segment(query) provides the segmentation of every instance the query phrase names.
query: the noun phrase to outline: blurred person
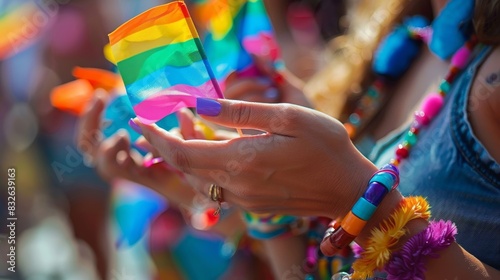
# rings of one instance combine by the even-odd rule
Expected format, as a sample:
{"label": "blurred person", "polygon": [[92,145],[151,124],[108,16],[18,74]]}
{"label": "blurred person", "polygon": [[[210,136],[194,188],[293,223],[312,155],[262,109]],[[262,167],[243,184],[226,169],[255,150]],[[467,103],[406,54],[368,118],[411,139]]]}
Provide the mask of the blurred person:
{"label": "blurred person", "polygon": [[[456,242],[449,242],[447,249],[439,251],[440,257],[426,260],[426,270],[419,268],[418,275],[424,272],[427,279],[438,279],[460,277],[479,279],[495,279],[499,277],[498,247],[495,242],[499,222],[498,163],[500,159],[496,143],[500,133],[497,119],[499,108],[497,77],[499,31],[494,24],[499,6],[497,1],[478,1],[472,2],[475,9],[474,26],[478,41],[491,47],[481,45],[472,51],[475,42],[465,45],[462,52],[454,57],[452,63],[438,59],[429,51],[423,50],[401,79],[388,89],[395,93],[372,125],[364,127],[376,140],[399,126],[404,127],[375,149],[373,160],[381,167],[396,152],[392,167],[400,165],[401,173],[400,192],[391,191],[356,239],[363,249],[370,245],[371,232],[392,213],[399,213],[398,206],[413,200],[403,198],[401,194],[427,196],[433,208],[434,218],[455,221],[460,233]],[[218,100],[199,100],[197,110],[205,119],[228,127],[256,129],[267,133],[221,141],[198,141],[182,140],[157,127],[144,125],[135,120],[145,137],[168,163],[190,176],[205,181],[196,187],[206,192],[214,180],[210,172],[230,173],[227,162],[240,162],[241,172],[231,177],[231,184],[222,184],[225,201],[252,211],[328,217],[334,219],[345,216],[363,192],[377,168],[354,148],[348,137],[356,135],[331,117],[303,107],[281,104],[276,105]],[[353,30],[353,36],[344,38],[349,43],[364,43],[366,48],[374,51],[378,41],[402,15],[424,14],[436,20],[440,12],[449,17],[463,15],[467,5],[460,7],[457,1],[436,1],[415,4],[410,1],[392,1],[384,5],[380,2],[362,4],[361,13],[370,14],[373,10],[393,8],[393,15],[383,19],[374,31],[365,29]],[[343,93],[361,88],[372,56],[364,52],[338,61],[346,73],[337,77],[332,74],[341,73],[332,66],[321,75],[329,74],[321,86],[316,79],[317,93],[333,87],[341,89],[336,93],[339,97],[324,100],[325,94],[317,96],[321,106],[330,113],[341,116],[341,106],[348,98]],[[437,119],[426,128],[417,132],[429,122],[418,114],[412,126],[407,125],[405,116],[426,95],[425,85],[431,84],[450,67],[465,68],[452,85],[442,84],[438,89],[448,95],[440,114],[438,109],[443,99],[433,94],[422,111]],[[429,224],[423,219],[416,219],[407,224],[403,235],[394,249],[397,256],[406,254],[397,250],[421,233],[432,229],[436,223]],[[254,147],[252,160],[248,161],[237,149],[242,146]],[[274,257],[288,258],[300,252],[293,251],[294,243]],[[334,228],[323,241],[328,251],[329,236],[339,228]],[[345,48],[361,51],[359,46],[346,44]],[[468,53],[465,48],[470,48],[471,62],[467,64]],[[461,11],[454,14],[446,7],[452,7]],[[421,152],[408,155],[410,148]],[[414,133],[419,133],[417,141],[413,142]],[[359,32],[368,32],[364,40]],[[447,75],[450,82],[456,77]],[[392,173],[383,168],[380,172]]]}

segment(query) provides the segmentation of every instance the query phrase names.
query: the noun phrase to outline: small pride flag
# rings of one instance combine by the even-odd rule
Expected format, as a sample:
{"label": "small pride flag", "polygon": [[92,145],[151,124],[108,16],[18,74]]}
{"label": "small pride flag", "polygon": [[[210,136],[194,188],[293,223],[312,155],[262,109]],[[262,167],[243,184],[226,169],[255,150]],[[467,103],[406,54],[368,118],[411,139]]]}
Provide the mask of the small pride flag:
{"label": "small pride flag", "polygon": [[210,62],[214,69],[216,77],[223,88],[225,80],[234,70],[241,77],[254,77],[259,75],[251,55],[255,55],[263,57],[267,57],[274,62],[277,69],[281,70],[284,66],[280,58],[279,48],[276,42],[272,27],[262,0],[211,0],[199,1],[195,1],[195,10],[201,17],[201,21],[207,28],[207,33],[204,42],[206,52]]}
{"label": "small pride flag", "polygon": [[144,123],[149,124],[159,121],[164,117],[185,107],[196,107],[196,97],[217,98],[224,98],[209,64],[198,35],[184,1],[174,1],[167,4],[155,7],[135,17],[121,26],[109,35],[111,49],[124,83],[132,105],[137,116]]}

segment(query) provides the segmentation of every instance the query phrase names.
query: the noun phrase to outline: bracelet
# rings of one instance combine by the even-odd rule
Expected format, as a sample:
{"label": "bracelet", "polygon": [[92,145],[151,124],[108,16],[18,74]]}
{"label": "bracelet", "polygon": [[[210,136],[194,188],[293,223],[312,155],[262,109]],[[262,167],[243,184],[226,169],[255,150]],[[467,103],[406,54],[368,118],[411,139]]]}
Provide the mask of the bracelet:
{"label": "bracelet", "polygon": [[357,237],[382,201],[387,194],[399,186],[399,171],[397,167],[391,164],[387,164],[374,174],[370,180],[367,189],[361,198],[355,204],[351,210],[340,223],[332,223],[326,232],[320,247],[323,254],[327,256],[332,256],[337,252],[345,247],[349,244]]}
{"label": "bracelet", "polygon": [[265,240],[279,237],[299,235],[306,232],[309,228],[309,219],[286,215],[263,214],[257,214],[249,212],[244,212],[243,216],[247,226],[247,232],[250,237],[260,240]]}
{"label": "bracelet", "polygon": [[436,252],[446,248],[455,242],[455,236],[457,233],[457,229],[454,223],[447,221],[439,220],[441,221],[432,221],[424,231],[414,236],[405,243],[400,251],[394,253],[389,263],[385,266],[385,270],[388,274],[388,280],[397,279],[405,280],[408,279],[424,279],[425,268],[424,264],[426,256],[435,258],[439,256]]}
{"label": "bracelet", "polygon": [[359,259],[355,261],[352,267],[354,270],[353,279],[365,279],[373,276],[374,271],[382,269],[389,260],[391,253],[391,249],[406,232],[405,226],[410,221],[419,218],[428,220],[430,216],[430,206],[424,197],[408,197],[403,200],[397,210],[386,220],[384,220],[379,228],[373,228],[371,236],[364,251],[361,255]]}

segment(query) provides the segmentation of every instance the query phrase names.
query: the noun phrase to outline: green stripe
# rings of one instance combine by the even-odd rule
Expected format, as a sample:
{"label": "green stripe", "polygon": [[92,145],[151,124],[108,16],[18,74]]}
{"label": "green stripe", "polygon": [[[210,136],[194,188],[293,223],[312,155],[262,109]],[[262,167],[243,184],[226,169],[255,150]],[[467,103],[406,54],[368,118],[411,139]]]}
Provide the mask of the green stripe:
{"label": "green stripe", "polygon": [[185,67],[190,65],[194,62],[201,61],[203,57],[198,48],[199,40],[200,39],[196,38],[191,40],[180,43],[163,46],[146,51],[117,63],[121,75],[125,84],[129,85],[153,72],[163,68],[166,66],[179,67]]}

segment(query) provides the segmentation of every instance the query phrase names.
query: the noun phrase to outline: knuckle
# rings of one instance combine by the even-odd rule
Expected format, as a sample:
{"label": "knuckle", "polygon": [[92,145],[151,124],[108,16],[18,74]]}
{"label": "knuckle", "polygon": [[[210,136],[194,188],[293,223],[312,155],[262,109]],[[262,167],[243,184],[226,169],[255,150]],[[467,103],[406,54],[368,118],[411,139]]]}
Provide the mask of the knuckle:
{"label": "knuckle", "polygon": [[296,106],[289,104],[280,104],[278,108],[275,112],[271,117],[269,121],[270,125],[273,130],[292,130],[299,126],[299,122],[302,117],[301,114]]}
{"label": "knuckle", "polygon": [[243,103],[239,103],[230,104],[230,111],[229,109],[230,114],[229,118],[236,124],[242,125],[243,126],[248,124],[251,118],[252,114],[252,107],[248,106]]}
{"label": "knuckle", "polygon": [[296,124],[301,120],[302,114],[301,114],[296,106],[289,104],[282,104],[283,110],[282,108],[283,113],[283,117],[285,120],[288,126]]}

